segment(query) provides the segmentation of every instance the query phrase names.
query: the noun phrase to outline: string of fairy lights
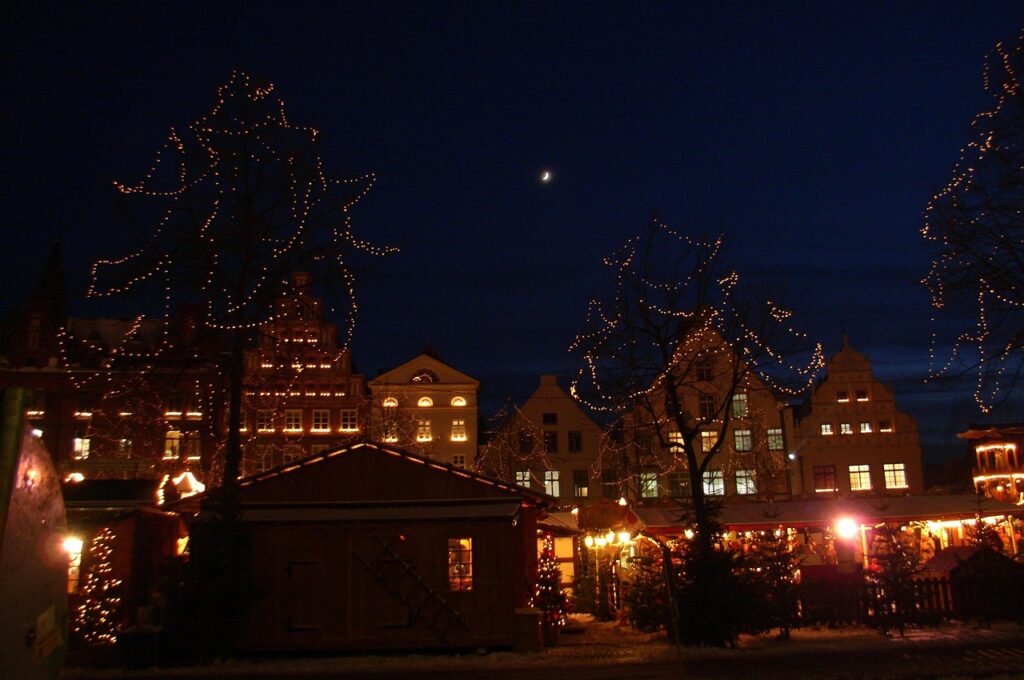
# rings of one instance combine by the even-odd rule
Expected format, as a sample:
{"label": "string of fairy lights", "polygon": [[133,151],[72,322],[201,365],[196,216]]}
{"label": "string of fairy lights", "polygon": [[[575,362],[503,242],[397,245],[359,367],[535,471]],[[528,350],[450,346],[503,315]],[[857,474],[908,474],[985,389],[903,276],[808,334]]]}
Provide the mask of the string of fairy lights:
{"label": "string of fairy lights", "polygon": [[[140,239],[141,246],[121,257],[100,259],[91,267],[88,297],[106,297],[128,293],[155,282],[159,294],[157,314],[132,318],[118,340],[101,343],[65,330],[58,338],[60,361],[68,369],[81,365],[83,355],[102,356],[100,370],[72,372],[74,389],[124,397],[128,391],[157,402],[169,391],[159,383],[178,373],[173,390],[191,397],[194,411],[203,414],[224,413],[229,394],[220,370],[209,370],[220,356],[181,338],[182,309],[189,308],[187,320],[211,335],[237,332],[276,336],[276,345],[258,350],[257,366],[271,362],[277,370],[247,372],[244,398],[252,408],[280,410],[285,401],[306,392],[310,376],[304,360],[295,368],[298,346],[282,344],[295,332],[315,332],[322,319],[290,315],[279,301],[304,292],[289,280],[294,271],[318,272],[317,280],[339,283],[345,303],[344,324],[331,348],[319,346],[315,365],[336,374],[353,337],[358,307],[350,256],[358,252],[375,258],[398,251],[392,246],[376,246],[354,234],[350,210],[371,190],[376,177],[371,173],[349,178],[329,177],[318,149],[319,130],[290,123],[273,85],[258,85],[246,74],[237,70],[219,87],[213,109],[182,130],[172,128],[149,168],[136,183],[112,182],[117,194],[157,208],[151,234]],[[155,427],[165,426],[163,408],[127,410],[107,399],[106,413],[134,418],[142,410],[152,413]],[[205,436],[217,442],[217,458],[224,448],[224,423],[213,417],[202,418]],[[239,184],[258,175],[263,195],[250,204],[237,197],[254,186]],[[247,266],[239,264],[243,249],[249,259]]]}
{"label": "string of fairy lights", "polygon": [[108,527],[104,527],[96,535],[90,545],[89,571],[81,592],[82,600],[75,610],[72,625],[74,633],[88,644],[111,645],[116,643],[119,626],[118,617],[121,605],[121,592],[122,580],[115,576],[112,560],[116,534]]}
{"label": "string of fairy lights", "polygon": [[1024,213],[1021,208],[1024,186],[1024,91],[1020,77],[1024,68],[1024,30],[1013,45],[997,43],[984,62],[983,89],[991,98],[990,106],[976,114],[971,124],[971,138],[961,149],[947,184],[930,198],[925,209],[921,235],[933,248],[935,256],[923,283],[928,289],[935,312],[956,311],[960,304],[973,309],[973,324],[956,333],[947,350],[939,351],[944,339],[938,331],[940,316],[934,313],[931,319],[933,329],[929,351],[930,373],[933,378],[956,374],[964,365],[975,371],[974,399],[983,412],[989,412],[1004,396],[1024,367],[1024,339],[1020,334],[1024,304],[1024,276],[1020,265],[1024,252]]}

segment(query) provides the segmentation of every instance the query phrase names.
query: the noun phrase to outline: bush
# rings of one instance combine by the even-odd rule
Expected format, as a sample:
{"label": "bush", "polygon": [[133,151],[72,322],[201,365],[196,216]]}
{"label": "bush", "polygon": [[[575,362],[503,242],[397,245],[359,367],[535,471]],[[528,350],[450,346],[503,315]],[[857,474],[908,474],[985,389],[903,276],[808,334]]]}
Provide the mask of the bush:
{"label": "bush", "polygon": [[661,559],[648,556],[640,556],[633,559],[630,566],[632,581],[631,587],[624,594],[624,602],[627,608],[627,617],[632,627],[643,632],[652,632],[662,629],[669,630],[671,626],[671,612]]}

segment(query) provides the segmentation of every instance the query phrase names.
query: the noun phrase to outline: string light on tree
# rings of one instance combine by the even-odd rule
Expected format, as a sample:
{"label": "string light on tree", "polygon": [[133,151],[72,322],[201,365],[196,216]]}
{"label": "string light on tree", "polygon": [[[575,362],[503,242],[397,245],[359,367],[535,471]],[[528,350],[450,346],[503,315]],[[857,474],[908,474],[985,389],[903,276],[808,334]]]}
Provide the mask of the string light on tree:
{"label": "string light on tree", "polygon": [[75,611],[73,626],[75,634],[89,644],[112,645],[116,643],[119,626],[118,616],[120,611],[122,579],[115,578],[112,559],[116,536],[110,528],[104,527],[97,534],[90,545],[89,554],[89,570],[82,591],[82,601]]}

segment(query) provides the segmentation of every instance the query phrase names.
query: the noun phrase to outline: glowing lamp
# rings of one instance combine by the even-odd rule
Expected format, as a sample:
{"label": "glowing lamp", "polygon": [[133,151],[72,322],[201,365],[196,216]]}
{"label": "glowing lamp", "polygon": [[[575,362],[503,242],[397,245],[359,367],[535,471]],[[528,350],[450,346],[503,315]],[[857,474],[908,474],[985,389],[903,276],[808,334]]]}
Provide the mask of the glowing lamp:
{"label": "glowing lamp", "polygon": [[620,497],[619,501],[618,499],[618,504],[621,506],[625,506],[627,505],[627,501],[625,497]]}
{"label": "glowing lamp", "polygon": [[630,533],[626,531],[622,531],[624,532],[619,532],[617,536],[619,541],[623,543],[626,543],[630,541],[631,537]]}
{"label": "glowing lamp", "polygon": [[606,537],[600,536],[595,539],[596,544],[599,548],[603,548],[607,543]]}
{"label": "glowing lamp", "polygon": [[857,522],[851,518],[847,517],[838,519],[835,525],[836,534],[842,539],[849,540],[857,535],[859,527]]}
{"label": "glowing lamp", "polygon": [[84,544],[81,538],[73,535],[69,535],[64,538],[62,545],[63,549],[70,555],[77,554],[81,554]]}
{"label": "glowing lamp", "polygon": [[694,538],[695,534],[693,530],[691,529],[687,529],[684,531],[684,535],[686,539],[691,540]]}
{"label": "glowing lamp", "polygon": [[797,454],[794,452],[790,452],[788,455],[788,459],[794,462],[797,458]]}
{"label": "glowing lamp", "polygon": [[584,537],[584,543],[587,548],[593,548],[594,546],[594,540],[592,536],[588,535]]}

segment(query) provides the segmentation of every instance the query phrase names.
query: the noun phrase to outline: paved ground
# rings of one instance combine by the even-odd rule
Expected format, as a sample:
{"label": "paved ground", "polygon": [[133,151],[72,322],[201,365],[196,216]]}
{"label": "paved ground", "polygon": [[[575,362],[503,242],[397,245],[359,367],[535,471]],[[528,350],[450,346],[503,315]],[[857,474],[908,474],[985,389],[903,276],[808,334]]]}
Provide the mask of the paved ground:
{"label": "paved ground", "polygon": [[173,669],[148,669],[140,671],[65,669],[66,680],[127,679],[248,678],[300,678],[306,680],[365,678],[380,680],[392,678],[468,680],[487,677],[497,680],[528,677],[532,680],[597,680],[610,679],[713,678],[749,680],[780,678],[971,678],[996,677],[1024,679],[1024,627],[1013,625],[997,626],[990,630],[958,625],[910,632],[903,638],[885,638],[873,631],[860,628],[796,631],[793,640],[780,643],[769,637],[745,638],[737,649],[675,649],[660,636],[643,634],[606,623],[584,621],[584,633],[563,636],[560,645],[538,654],[517,654],[510,652],[456,655],[407,655],[253,659],[232,660],[211,666]]}

